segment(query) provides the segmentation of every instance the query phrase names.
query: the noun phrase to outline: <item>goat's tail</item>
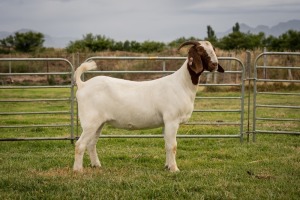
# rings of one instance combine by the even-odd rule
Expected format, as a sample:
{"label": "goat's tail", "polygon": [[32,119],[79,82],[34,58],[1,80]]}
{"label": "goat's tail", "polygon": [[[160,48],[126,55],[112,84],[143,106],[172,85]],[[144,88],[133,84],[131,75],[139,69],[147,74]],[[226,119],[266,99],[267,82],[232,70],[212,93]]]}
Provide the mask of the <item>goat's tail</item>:
{"label": "goat's tail", "polygon": [[96,63],[93,61],[88,61],[90,62],[85,62],[80,65],[75,72],[75,73],[74,77],[78,88],[79,89],[83,86],[84,82],[81,80],[81,76],[83,72],[88,71],[94,69],[98,68],[97,67]]}

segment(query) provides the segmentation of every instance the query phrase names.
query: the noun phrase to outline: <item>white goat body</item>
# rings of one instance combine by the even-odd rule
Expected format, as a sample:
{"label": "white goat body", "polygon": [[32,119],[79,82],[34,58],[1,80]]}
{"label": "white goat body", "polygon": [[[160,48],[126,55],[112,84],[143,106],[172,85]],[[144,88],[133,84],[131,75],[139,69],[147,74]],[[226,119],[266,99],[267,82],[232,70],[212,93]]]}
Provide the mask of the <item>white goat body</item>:
{"label": "white goat body", "polygon": [[[155,128],[163,125],[165,120],[174,120],[178,123],[186,122],[190,116],[193,110],[193,103],[195,96],[196,86],[185,80],[190,78],[187,70],[182,69],[173,74],[156,80],[138,82],[125,80],[104,76],[98,76],[84,83],[77,81],[79,89],[76,95],[78,100],[79,108],[79,114],[82,126],[95,122],[93,120],[96,116],[100,123],[106,122],[118,128],[132,129]],[[81,64],[83,67],[91,65],[95,65],[95,62]],[[185,73],[180,72],[185,71]]]}
{"label": "white goat body", "polygon": [[[217,59],[210,43],[201,41],[203,42],[188,42],[181,45],[194,45],[190,50],[188,59],[183,64],[179,70],[172,74],[156,80],[137,82],[102,76],[95,77],[85,82],[81,81],[80,77],[83,72],[89,70],[96,68],[96,63],[92,61],[84,63],[76,70],[75,76],[78,89],[76,95],[78,103],[79,115],[83,132],[76,144],[74,168],[75,171],[82,170],[82,165],[83,155],[86,147],[90,156],[92,166],[101,167],[96,150],[96,145],[99,135],[104,124],[108,123],[117,128],[132,129],[137,129],[152,128],[164,126],[164,133],[166,153],[166,167],[172,171],[179,171],[175,159],[177,145],[176,136],[179,124],[186,122],[192,114],[197,87],[195,80],[199,78],[204,69],[215,70],[218,66]],[[206,56],[200,55],[204,48]],[[219,65],[219,71],[223,70]],[[197,61],[202,63],[194,63]]]}

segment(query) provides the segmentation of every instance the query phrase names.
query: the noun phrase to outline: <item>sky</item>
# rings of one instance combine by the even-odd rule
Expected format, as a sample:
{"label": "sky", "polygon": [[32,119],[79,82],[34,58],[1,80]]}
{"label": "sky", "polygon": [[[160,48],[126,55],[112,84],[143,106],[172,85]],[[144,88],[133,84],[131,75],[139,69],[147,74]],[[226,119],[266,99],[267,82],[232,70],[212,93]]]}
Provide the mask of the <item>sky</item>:
{"label": "sky", "polygon": [[141,41],[149,40],[169,42],[180,37],[188,37],[193,36],[198,38],[202,38],[206,37],[207,26],[210,25],[215,32],[224,32],[232,28],[236,22],[243,23],[253,27],[260,25],[274,26],[281,22],[285,22],[294,19],[300,19],[300,0],[235,0],[0,0],[0,31],[14,32],[23,28],[30,29],[55,37],[72,37],[80,39],[85,35],[89,33],[96,35],[103,35],[118,41],[132,40]]}

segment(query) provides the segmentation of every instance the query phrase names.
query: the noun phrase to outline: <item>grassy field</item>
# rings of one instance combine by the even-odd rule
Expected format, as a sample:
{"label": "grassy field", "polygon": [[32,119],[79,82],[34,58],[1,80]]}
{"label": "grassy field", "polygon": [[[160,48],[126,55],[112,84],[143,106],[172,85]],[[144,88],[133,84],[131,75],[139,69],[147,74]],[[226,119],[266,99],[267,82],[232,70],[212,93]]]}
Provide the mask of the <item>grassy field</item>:
{"label": "grassy field", "polygon": [[[300,137],[289,135],[257,135],[257,142],[240,143],[238,139],[178,139],[178,150],[177,159],[178,167],[182,170],[178,173],[170,173],[164,169],[165,156],[163,139],[108,139],[101,138],[98,143],[98,153],[103,167],[99,169],[89,168],[89,158],[85,155],[84,164],[85,169],[83,173],[74,173],[72,169],[74,154],[74,146],[68,141],[46,141],[0,142],[0,199],[300,199]],[[1,112],[48,111],[56,111],[69,110],[68,102],[49,102],[35,103],[30,102],[26,103],[1,103]],[[0,129],[2,138],[7,137],[47,137],[65,136],[69,135],[69,128],[54,128]],[[69,115],[48,115],[40,116],[32,115],[24,116],[14,115],[12,116],[1,116],[1,125],[38,124],[65,122],[69,121]],[[0,90],[1,99],[5,97],[11,99],[45,98],[68,97],[68,91],[55,89],[51,92],[39,89],[25,91],[21,90]],[[178,134],[236,134],[239,128],[235,126],[182,126]],[[204,99],[196,102],[196,108],[217,108],[235,109],[239,108],[239,101],[220,101],[214,100],[208,101]],[[227,114],[201,113],[193,116],[191,120],[212,121],[235,121],[239,119],[239,114]],[[299,105],[299,98],[283,97],[275,100],[272,96],[265,95],[260,97],[259,101],[263,103],[268,102],[279,104],[290,102],[294,105]],[[288,118],[299,118],[299,112],[295,111],[279,112],[275,109],[271,109],[267,112],[272,116],[277,115]],[[238,92],[230,92],[201,93],[201,96],[207,95],[218,96],[239,96]],[[283,128],[272,122],[265,122],[258,125],[270,130]],[[132,134],[161,134],[161,129],[134,131]],[[107,126],[102,133],[128,134],[128,131],[118,130]],[[291,124],[285,125],[292,130],[300,130],[300,122],[296,122]],[[265,114],[265,110],[258,110],[260,116]]]}
{"label": "grassy field", "polygon": [[256,143],[240,143],[236,140],[214,139],[179,139],[177,162],[181,171],[177,173],[170,173],[164,169],[164,144],[162,139],[101,139],[98,144],[98,151],[103,168],[95,169],[89,167],[89,160],[85,157],[85,169],[83,173],[76,173],[72,172],[74,146],[66,141],[0,142],[0,195],[1,199],[300,199],[300,140],[299,136],[273,135],[261,135]]}

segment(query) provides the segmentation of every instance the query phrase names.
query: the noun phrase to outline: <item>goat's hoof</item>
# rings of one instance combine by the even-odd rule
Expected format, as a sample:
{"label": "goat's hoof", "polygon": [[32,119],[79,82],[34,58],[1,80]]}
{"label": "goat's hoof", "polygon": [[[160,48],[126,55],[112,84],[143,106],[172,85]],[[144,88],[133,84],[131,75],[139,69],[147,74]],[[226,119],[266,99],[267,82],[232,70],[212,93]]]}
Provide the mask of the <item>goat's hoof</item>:
{"label": "goat's hoof", "polygon": [[83,168],[79,169],[77,169],[73,168],[73,172],[78,173],[82,173],[83,172]]}
{"label": "goat's hoof", "polygon": [[73,167],[73,171],[76,172],[82,172],[83,171],[83,167],[79,165],[76,165],[76,163]]}
{"label": "goat's hoof", "polygon": [[91,163],[91,168],[101,168],[101,164],[92,165]]}
{"label": "goat's hoof", "polygon": [[171,167],[170,166],[169,171],[173,173],[174,172],[179,172],[180,171],[176,165],[175,167]]}
{"label": "goat's hoof", "polygon": [[165,165],[165,169],[166,169],[173,173],[174,172],[179,172],[180,171],[177,166],[170,166],[170,167],[167,165]]}

